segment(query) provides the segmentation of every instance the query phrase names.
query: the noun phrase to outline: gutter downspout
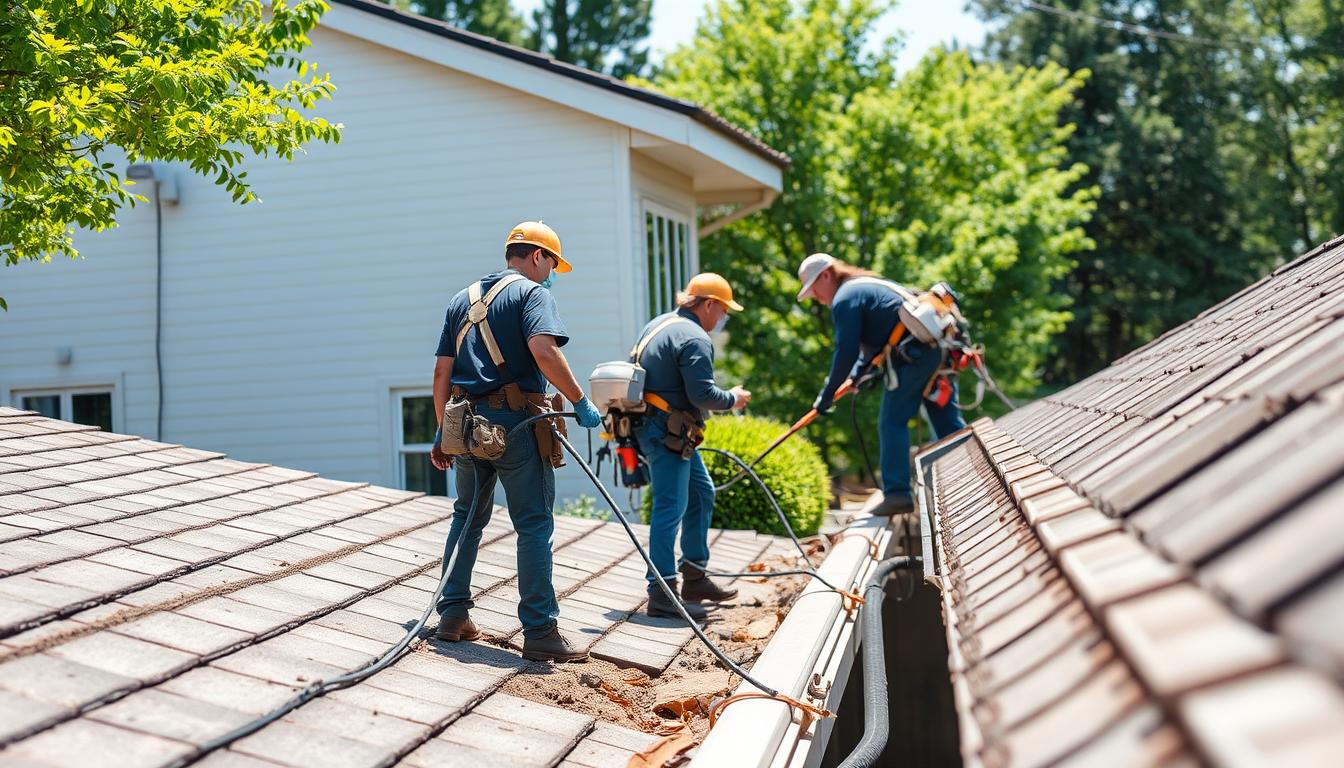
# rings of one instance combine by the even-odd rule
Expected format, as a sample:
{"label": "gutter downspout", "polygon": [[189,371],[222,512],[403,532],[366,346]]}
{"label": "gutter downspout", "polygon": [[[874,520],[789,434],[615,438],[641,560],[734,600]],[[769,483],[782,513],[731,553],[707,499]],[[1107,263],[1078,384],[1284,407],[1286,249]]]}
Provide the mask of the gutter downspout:
{"label": "gutter downspout", "polygon": [[717,231],[754,213],[768,208],[778,198],[778,192],[772,189],[764,189],[761,194],[761,199],[755,202],[742,205],[726,215],[703,224],[698,230],[697,239],[703,239]]}

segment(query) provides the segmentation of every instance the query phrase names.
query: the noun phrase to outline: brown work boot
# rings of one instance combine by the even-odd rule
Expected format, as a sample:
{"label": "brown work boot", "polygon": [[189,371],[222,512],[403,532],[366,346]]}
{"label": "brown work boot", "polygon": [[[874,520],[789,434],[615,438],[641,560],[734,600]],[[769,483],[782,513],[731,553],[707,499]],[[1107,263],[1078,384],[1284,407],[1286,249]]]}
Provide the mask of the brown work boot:
{"label": "brown work boot", "polygon": [[452,642],[476,640],[481,637],[481,632],[478,626],[467,616],[460,617],[442,617],[435,634],[436,639]]}
{"label": "brown work boot", "polygon": [[549,634],[538,638],[524,638],[522,657],[531,660],[561,662],[580,661],[588,659],[588,651],[578,650],[555,626]]}
{"label": "brown work boot", "polygon": [[[648,591],[649,597],[646,612],[650,617],[661,618],[682,618],[682,614],[677,610],[676,606],[656,584],[650,584]],[[704,623],[708,617],[706,610],[695,602],[678,601],[692,620],[697,623]],[[678,594],[677,579],[666,579],[667,583],[671,587],[673,594]]]}
{"label": "brown work boot", "polygon": [[889,517],[914,511],[914,503],[910,494],[893,493],[885,496],[881,502],[871,510],[871,515],[879,517]]}
{"label": "brown work boot", "polygon": [[731,599],[737,596],[738,592],[737,588],[725,588],[718,585],[701,569],[688,563],[682,565],[680,569],[683,580],[680,593],[684,601],[700,601],[723,602]]}

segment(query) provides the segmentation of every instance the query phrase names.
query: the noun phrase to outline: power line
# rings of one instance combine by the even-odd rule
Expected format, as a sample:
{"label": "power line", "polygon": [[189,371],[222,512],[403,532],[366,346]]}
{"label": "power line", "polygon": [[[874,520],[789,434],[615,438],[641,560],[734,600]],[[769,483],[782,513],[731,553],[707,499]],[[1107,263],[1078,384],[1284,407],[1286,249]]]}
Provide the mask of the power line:
{"label": "power line", "polygon": [[1030,10],[1084,22],[1098,26],[1145,37],[1224,48],[1245,47],[1260,48],[1260,43],[1247,40],[1223,40],[1202,36],[1178,33],[1129,23],[1114,19],[1105,18],[1029,0],[1019,0],[1022,6]]}

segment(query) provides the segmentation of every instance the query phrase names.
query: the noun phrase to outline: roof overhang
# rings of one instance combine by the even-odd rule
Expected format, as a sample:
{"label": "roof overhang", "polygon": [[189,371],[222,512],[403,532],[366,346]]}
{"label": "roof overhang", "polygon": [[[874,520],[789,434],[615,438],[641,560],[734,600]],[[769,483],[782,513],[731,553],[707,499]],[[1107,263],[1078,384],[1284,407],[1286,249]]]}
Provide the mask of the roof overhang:
{"label": "roof overhang", "polygon": [[698,204],[701,193],[715,193],[717,202],[748,204],[759,200],[764,191],[776,194],[782,189],[783,170],[790,163],[787,157],[700,106],[637,87],[620,80],[414,14],[368,0],[337,0],[323,18],[321,26],[538,97],[631,129],[631,148],[692,177]]}

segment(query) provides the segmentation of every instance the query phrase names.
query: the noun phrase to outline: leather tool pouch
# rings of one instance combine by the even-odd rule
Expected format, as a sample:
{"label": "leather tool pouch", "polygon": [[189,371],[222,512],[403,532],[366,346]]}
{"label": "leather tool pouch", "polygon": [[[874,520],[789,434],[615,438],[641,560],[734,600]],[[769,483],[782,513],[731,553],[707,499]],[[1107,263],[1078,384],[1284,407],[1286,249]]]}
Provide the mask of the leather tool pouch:
{"label": "leather tool pouch", "polygon": [[451,399],[445,407],[441,430],[441,451],[450,456],[467,455],[488,460],[499,459],[504,453],[506,432],[502,427],[491,423],[483,417],[476,415],[470,401],[465,398]]}
{"label": "leather tool pouch", "polygon": [[667,423],[667,433],[663,441],[664,446],[669,450],[685,459],[689,459],[704,439],[704,422],[699,419],[697,415],[685,411],[673,410],[669,412]]}
{"label": "leather tool pouch", "polygon": [[[565,465],[563,448],[551,431],[553,426],[562,436],[568,436],[565,420],[560,418],[544,419],[533,423],[532,427],[538,446],[538,451],[543,462],[548,462],[554,469]],[[535,393],[525,393],[527,411],[531,414],[560,411],[564,406],[563,398],[557,393],[546,395]]]}
{"label": "leather tool pouch", "polygon": [[466,455],[469,451],[467,437],[468,431],[474,414],[469,401],[464,398],[449,399],[445,406],[441,427],[441,436],[440,447],[443,453],[450,456]]}

